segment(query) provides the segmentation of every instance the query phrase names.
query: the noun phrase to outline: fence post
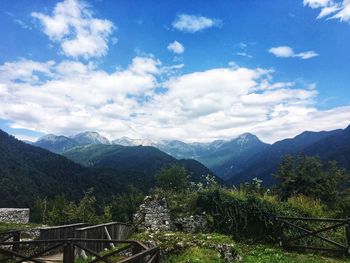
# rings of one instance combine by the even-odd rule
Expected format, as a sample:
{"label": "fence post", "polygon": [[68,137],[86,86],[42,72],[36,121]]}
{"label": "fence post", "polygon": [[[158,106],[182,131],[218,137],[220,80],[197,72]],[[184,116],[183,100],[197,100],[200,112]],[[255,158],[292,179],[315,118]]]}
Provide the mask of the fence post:
{"label": "fence post", "polygon": [[347,254],[350,255],[350,219],[347,219],[347,223],[345,227],[346,232],[347,248],[348,248],[347,250]]}
{"label": "fence post", "polygon": [[74,246],[75,245],[70,242],[68,242],[64,244],[63,251],[63,263],[74,263],[75,259]]}
{"label": "fence post", "polygon": [[[17,231],[13,233],[13,241],[15,242],[19,242],[20,240],[20,233],[21,232]],[[14,244],[12,249],[14,252],[18,252],[19,250],[19,244]]]}
{"label": "fence post", "polygon": [[283,223],[280,219],[276,217],[275,219],[276,225],[277,242],[280,247],[284,246],[283,245]]}

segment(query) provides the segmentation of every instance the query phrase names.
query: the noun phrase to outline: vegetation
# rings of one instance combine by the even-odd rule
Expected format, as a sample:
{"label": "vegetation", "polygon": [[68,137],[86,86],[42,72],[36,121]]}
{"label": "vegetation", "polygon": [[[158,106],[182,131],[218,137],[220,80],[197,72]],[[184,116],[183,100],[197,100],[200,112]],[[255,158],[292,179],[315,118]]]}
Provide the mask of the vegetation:
{"label": "vegetation", "polygon": [[278,193],[281,199],[285,200],[289,197],[297,195],[303,195],[315,198],[318,198],[328,205],[333,207],[337,204],[342,201],[344,197],[348,194],[348,186],[350,177],[346,170],[338,167],[336,162],[328,162],[325,166],[319,158],[315,157],[311,157],[303,155],[295,157],[287,155],[284,158],[278,168],[278,172],[274,175],[278,182]]}
{"label": "vegetation", "polygon": [[168,168],[164,168],[161,170],[156,174],[156,178],[157,186],[162,189],[166,191],[177,192],[182,192],[186,191],[189,187],[190,183],[185,168],[180,166],[173,165]]}

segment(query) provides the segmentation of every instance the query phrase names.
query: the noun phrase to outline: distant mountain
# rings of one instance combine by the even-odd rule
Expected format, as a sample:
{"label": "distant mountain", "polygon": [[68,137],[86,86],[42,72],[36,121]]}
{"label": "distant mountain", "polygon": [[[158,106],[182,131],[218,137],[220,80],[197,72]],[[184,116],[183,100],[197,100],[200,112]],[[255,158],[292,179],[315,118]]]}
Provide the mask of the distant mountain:
{"label": "distant mountain", "polygon": [[95,132],[88,131],[86,132],[80,133],[71,137],[72,139],[80,145],[95,144],[110,144],[110,141],[106,138],[100,135],[99,133]]}
{"label": "distant mountain", "polygon": [[95,144],[110,144],[110,141],[96,132],[84,132],[70,137],[62,136],[57,136],[52,134],[46,135],[38,139],[36,142],[32,143],[32,145],[40,147],[48,150],[55,153],[61,153],[71,148],[82,145]]}
{"label": "distant mountain", "polygon": [[217,140],[210,143],[192,143],[188,144],[180,141],[164,141],[161,143],[156,144],[156,147],[169,154],[177,158],[184,158],[197,160],[205,165],[221,178],[225,180],[235,174],[240,172],[245,167],[247,159],[263,150],[268,145],[261,141],[254,135],[249,133],[245,133],[231,140]]}
{"label": "distant mountain", "polygon": [[138,145],[147,146],[152,146],[156,145],[156,143],[150,140],[146,139],[132,139],[124,136],[124,137],[119,138],[112,141],[113,144],[125,146],[140,146]]}
{"label": "distant mountain", "polygon": [[[101,202],[109,200],[113,195],[126,191],[128,185],[133,185],[142,191],[146,193],[155,185],[154,173],[161,168],[173,163],[184,165],[187,169],[192,181],[198,181],[203,180],[201,176],[210,173],[208,169],[196,161],[179,161],[153,147],[126,147],[115,145],[106,145],[100,144],[75,147],[82,149],[90,149],[89,154],[93,164],[86,167],[76,163],[61,155],[56,154],[42,148],[33,146],[18,140],[4,132],[0,129],[0,207],[33,207],[35,200],[40,197],[52,198],[57,195],[62,195],[71,200],[79,200],[89,188],[94,188],[94,194]],[[95,163],[94,162],[101,153],[104,158]],[[113,154],[117,153],[119,148],[120,158],[115,159]],[[79,150],[76,155],[79,156]]]}
{"label": "distant mountain", "polygon": [[[247,133],[231,140],[218,140],[208,143],[187,143],[177,140],[171,140],[153,141],[146,139],[132,139],[127,137],[123,137],[116,139],[111,142],[106,138],[100,135],[96,132],[85,132],[69,137],[62,136],[48,135],[41,138],[32,145],[44,148],[56,153],[68,152],[72,148],[78,146],[94,144],[95,145],[106,145],[135,146],[151,146],[155,147],[177,159],[191,159],[199,161],[209,168],[220,177],[225,179],[241,171],[245,165],[245,161],[253,155],[261,151],[267,144],[263,143],[254,135]],[[84,162],[84,165],[91,165],[89,164]]]}
{"label": "distant mountain", "polygon": [[349,170],[350,172],[350,125],[346,129],[335,132],[313,144],[309,146],[304,149],[304,154],[314,156],[319,156],[323,160],[333,160],[337,161],[339,165]]}
{"label": "distant mountain", "polygon": [[34,143],[31,144],[48,150],[55,153],[60,153],[71,148],[80,145],[76,141],[68,137],[62,136],[58,136],[51,134],[44,136],[40,138]]}
{"label": "distant mountain", "polygon": [[[277,168],[283,157],[288,154],[296,155],[297,154],[304,154],[312,156],[320,156],[323,160],[346,160],[348,154],[345,152],[350,150],[349,133],[349,127],[345,130],[339,130],[316,132],[312,132],[306,131],[293,138],[279,141],[267,147],[257,154],[246,160],[246,167],[237,174],[233,174],[229,181],[230,183],[239,184],[243,182],[249,181],[255,177],[262,179],[265,185],[271,185],[274,181],[271,175],[276,172]],[[346,166],[346,162],[343,161],[339,164]],[[341,159],[339,151],[343,153],[343,159]]]}
{"label": "distant mountain", "polygon": [[[198,182],[203,180],[202,175],[213,174],[209,169],[197,161],[193,160],[178,160],[154,147],[150,146],[132,146],[110,145],[104,145],[100,144],[98,145],[90,145],[75,147],[63,153],[67,158],[86,166],[102,168],[111,168],[119,170],[131,170],[153,175],[162,168],[167,167],[172,164],[183,165],[191,176],[192,181]],[[221,179],[216,179],[221,183],[223,183]]]}

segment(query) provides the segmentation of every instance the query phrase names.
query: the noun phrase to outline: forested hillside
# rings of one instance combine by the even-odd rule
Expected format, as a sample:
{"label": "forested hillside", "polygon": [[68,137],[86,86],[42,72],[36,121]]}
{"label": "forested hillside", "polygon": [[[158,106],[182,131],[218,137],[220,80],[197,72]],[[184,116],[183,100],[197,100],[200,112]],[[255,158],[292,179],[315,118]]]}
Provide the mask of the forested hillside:
{"label": "forested hillside", "polygon": [[[171,162],[158,162],[154,164],[148,160],[146,164],[145,169],[141,170],[132,169],[133,160],[124,160],[128,165],[123,168],[113,167],[101,168],[97,167],[91,168],[85,167],[70,160],[63,156],[53,153],[41,148],[30,145],[20,141],[0,130],[0,207],[32,207],[35,200],[40,197],[52,198],[58,195],[62,195],[71,200],[79,200],[89,188],[94,188],[96,197],[100,200],[106,200],[110,199],[112,195],[125,192],[128,186],[132,185],[143,192],[147,192],[155,183],[154,173],[165,166],[172,164]],[[196,181],[201,178],[202,172],[210,172],[209,170],[196,168],[190,165],[188,167],[188,174],[192,176],[190,179]],[[146,169],[149,164],[151,169]]]}

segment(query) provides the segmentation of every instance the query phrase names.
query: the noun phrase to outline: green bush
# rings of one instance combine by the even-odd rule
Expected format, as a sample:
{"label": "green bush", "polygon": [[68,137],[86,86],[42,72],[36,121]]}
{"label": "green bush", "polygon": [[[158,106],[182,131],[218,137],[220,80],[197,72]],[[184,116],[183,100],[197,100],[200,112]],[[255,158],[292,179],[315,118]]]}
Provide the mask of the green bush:
{"label": "green bush", "polygon": [[286,203],[281,203],[274,197],[254,193],[244,194],[237,190],[215,189],[217,190],[207,190],[203,191],[198,194],[197,204],[201,209],[207,213],[208,217],[211,221],[212,230],[225,234],[233,236],[237,240],[274,240],[274,227],[273,223],[275,215],[297,216],[301,215],[300,211],[291,207]]}

